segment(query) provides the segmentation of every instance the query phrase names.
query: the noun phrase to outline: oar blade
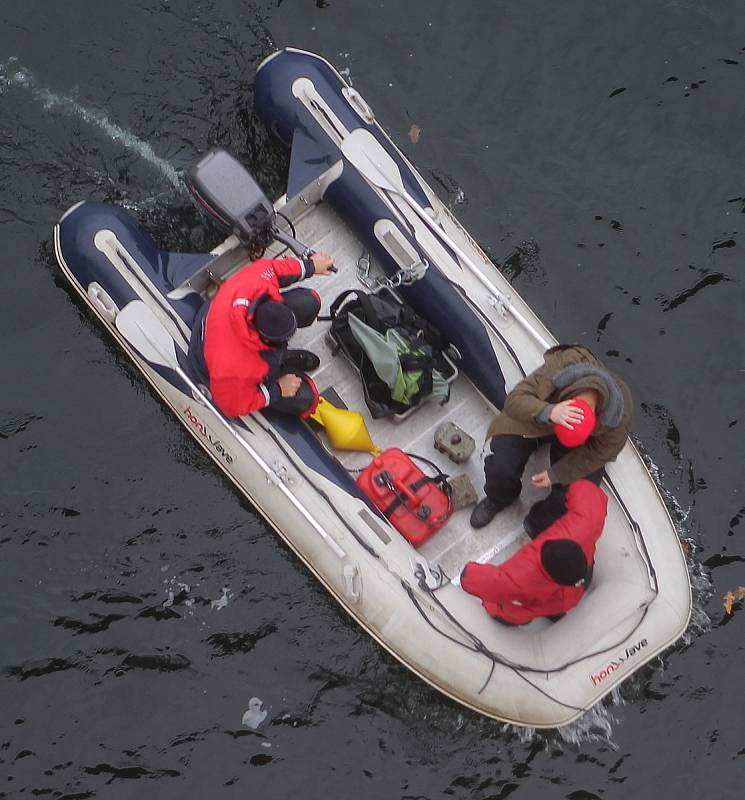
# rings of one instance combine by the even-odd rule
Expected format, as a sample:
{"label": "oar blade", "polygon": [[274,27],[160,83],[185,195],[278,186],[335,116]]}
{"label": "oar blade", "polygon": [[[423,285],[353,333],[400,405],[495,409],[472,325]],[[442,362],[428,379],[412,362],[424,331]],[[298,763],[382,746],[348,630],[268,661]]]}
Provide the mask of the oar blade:
{"label": "oar blade", "polygon": [[178,364],[173,339],[153,312],[143,301],[133,300],[116,315],[116,327],[129,344],[146,360],[151,363],[170,368],[175,368]]}
{"label": "oar blade", "polygon": [[390,155],[369,131],[360,128],[353,131],[343,139],[341,146],[342,154],[365,178],[378,187],[387,191],[403,194],[405,190],[398,166]]}

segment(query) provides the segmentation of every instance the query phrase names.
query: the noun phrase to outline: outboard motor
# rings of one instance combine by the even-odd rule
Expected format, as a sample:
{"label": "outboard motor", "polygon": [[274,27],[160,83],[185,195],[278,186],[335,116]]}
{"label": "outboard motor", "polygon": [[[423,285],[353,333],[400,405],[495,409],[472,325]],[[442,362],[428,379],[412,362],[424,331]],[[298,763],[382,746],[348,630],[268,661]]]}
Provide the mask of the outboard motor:
{"label": "outboard motor", "polygon": [[243,245],[249,248],[263,250],[271,239],[271,231],[275,214],[272,204],[249,172],[232,156],[224,150],[219,149],[210,152],[188,171],[185,178],[187,187],[199,204],[220,224],[234,233]]}
{"label": "outboard motor", "polygon": [[276,227],[276,215],[272,204],[256,181],[240,162],[223,149],[216,149],[206,155],[186,173],[185,179],[187,187],[198,203],[220,224],[234,233],[244,247],[256,257],[260,256],[274,238],[291,248],[298,256],[305,257],[311,253],[307,247]]}

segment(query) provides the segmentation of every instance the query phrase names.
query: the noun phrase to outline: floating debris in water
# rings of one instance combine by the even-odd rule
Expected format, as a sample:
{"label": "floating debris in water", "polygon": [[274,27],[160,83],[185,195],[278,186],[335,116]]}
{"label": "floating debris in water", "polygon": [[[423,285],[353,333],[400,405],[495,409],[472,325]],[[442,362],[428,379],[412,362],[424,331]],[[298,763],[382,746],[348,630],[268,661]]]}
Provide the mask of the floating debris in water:
{"label": "floating debris in water", "polygon": [[249,707],[242,717],[242,724],[252,729],[257,729],[267,716],[267,711],[262,710],[262,701],[256,697],[252,697],[249,701]]}
{"label": "floating debris in water", "polygon": [[11,415],[1,420],[0,421],[0,439],[7,439],[17,434],[25,431],[30,423],[42,419],[41,416],[23,413]]}
{"label": "floating debris in water", "polygon": [[735,592],[729,591],[724,595],[723,604],[726,614],[731,615],[732,614],[733,606],[736,602],[738,603],[744,599],[745,599],[745,586],[740,586]]}
{"label": "floating debris in water", "polygon": [[219,599],[211,601],[211,608],[216,610],[220,610],[224,608],[228,605],[229,597],[228,592],[228,588],[224,587],[222,589],[222,595]]}

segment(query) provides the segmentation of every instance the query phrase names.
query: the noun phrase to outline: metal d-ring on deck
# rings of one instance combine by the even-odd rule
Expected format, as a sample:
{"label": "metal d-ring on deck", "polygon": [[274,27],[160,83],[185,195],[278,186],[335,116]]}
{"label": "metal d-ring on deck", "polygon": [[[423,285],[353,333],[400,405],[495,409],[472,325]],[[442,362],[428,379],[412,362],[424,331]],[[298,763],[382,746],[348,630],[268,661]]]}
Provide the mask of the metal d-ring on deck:
{"label": "metal d-ring on deck", "polygon": [[367,289],[374,292],[381,288],[396,289],[402,286],[409,286],[422,278],[430,265],[426,258],[421,258],[413,263],[409,267],[401,268],[392,276],[385,278],[376,277],[370,278],[371,260],[369,252],[363,251],[357,260],[357,279]]}

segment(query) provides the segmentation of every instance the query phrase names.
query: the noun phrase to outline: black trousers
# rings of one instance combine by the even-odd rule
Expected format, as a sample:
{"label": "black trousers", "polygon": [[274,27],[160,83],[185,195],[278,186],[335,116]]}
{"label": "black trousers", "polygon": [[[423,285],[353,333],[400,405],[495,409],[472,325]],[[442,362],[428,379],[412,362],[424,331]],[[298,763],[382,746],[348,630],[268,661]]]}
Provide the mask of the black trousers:
{"label": "black trousers", "polygon": [[[271,403],[269,409],[290,415],[301,415],[311,409],[317,401],[317,392],[311,379],[306,375],[286,366],[285,361],[293,351],[286,347],[266,349],[260,354],[269,365],[269,371],[264,382],[269,383],[288,373],[296,374],[304,380],[294,397],[283,397]],[[308,289],[299,287],[282,292],[284,302],[294,313],[299,327],[303,328],[311,325],[317,317],[321,304],[317,293]]]}
{"label": "black trousers", "polygon": [[299,374],[302,380],[302,382],[296,394],[291,397],[282,397],[278,400],[271,402],[267,409],[294,416],[301,416],[312,409],[318,401],[318,395],[315,385],[310,377],[304,374]]}
{"label": "black trousers", "polygon": [[321,304],[318,294],[314,291],[306,288],[297,287],[282,292],[283,301],[293,312],[296,318],[298,326],[302,328],[307,327],[314,322],[320,310]]}
{"label": "black trousers", "polygon": [[[550,443],[550,460],[552,464],[560,459],[568,450],[553,436],[538,438],[530,438],[517,435],[502,434],[492,437],[490,443],[490,453],[485,460],[485,494],[502,510],[517,500],[522,490],[522,476],[529,458],[543,444]],[[567,487],[558,483],[552,485],[549,495],[532,506],[528,514],[528,525],[537,533],[542,531],[564,514],[566,510],[565,500]],[[605,473],[602,468],[585,477],[599,485]]]}

